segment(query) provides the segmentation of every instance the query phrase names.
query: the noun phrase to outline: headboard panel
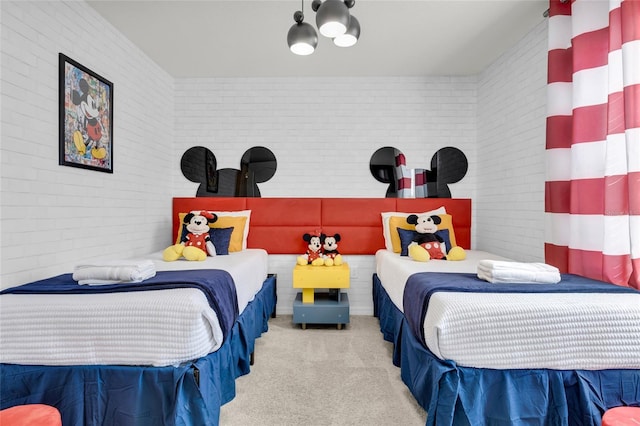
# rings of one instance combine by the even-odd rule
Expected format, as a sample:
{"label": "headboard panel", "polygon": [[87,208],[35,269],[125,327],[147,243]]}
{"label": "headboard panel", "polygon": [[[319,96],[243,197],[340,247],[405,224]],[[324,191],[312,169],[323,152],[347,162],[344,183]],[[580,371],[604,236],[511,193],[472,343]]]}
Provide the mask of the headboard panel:
{"label": "headboard panel", "polygon": [[178,214],[195,210],[229,211],[238,210],[252,210],[247,244],[249,248],[264,248],[271,254],[302,254],[306,249],[306,245],[302,238],[303,233],[319,231],[329,234],[340,233],[342,238],[339,244],[339,251],[344,254],[358,254],[371,255],[384,246],[381,212],[424,212],[444,206],[449,214],[453,215],[453,222],[457,244],[468,250],[471,245],[471,199],[426,198],[422,199],[378,198],[251,198],[229,197],[173,198],[173,242],[179,229]]}

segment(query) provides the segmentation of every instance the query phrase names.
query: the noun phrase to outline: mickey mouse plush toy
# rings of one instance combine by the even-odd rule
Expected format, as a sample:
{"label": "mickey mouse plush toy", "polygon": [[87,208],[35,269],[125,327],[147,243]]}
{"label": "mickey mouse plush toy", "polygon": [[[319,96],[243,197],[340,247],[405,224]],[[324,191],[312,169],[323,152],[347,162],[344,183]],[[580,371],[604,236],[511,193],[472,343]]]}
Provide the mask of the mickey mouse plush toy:
{"label": "mickey mouse plush toy", "polygon": [[458,260],[462,260],[466,258],[466,253],[461,247],[457,246],[450,249],[448,253],[446,251],[446,246],[442,237],[436,233],[438,229],[437,225],[441,223],[441,218],[436,215],[429,216],[424,214],[420,216],[413,214],[407,217],[407,223],[415,225],[416,234],[408,248],[408,254],[413,260],[425,262],[431,259]]}
{"label": "mickey mouse plush toy", "polygon": [[339,266],[343,263],[342,258],[337,249],[338,243],[341,239],[340,234],[335,234],[331,236],[323,234],[322,233],[320,237],[322,242],[324,265],[327,266]]}
{"label": "mickey mouse plush toy", "polygon": [[324,265],[324,260],[322,257],[322,244],[320,235],[313,235],[306,233],[303,236],[303,240],[308,243],[307,249],[305,255],[298,256],[297,260],[297,264],[301,265],[305,265],[310,264],[314,266],[320,266]]}
{"label": "mickey mouse plush toy", "polygon": [[202,261],[206,259],[207,255],[212,256],[216,256],[216,251],[209,234],[210,229],[209,224],[213,223],[217,221],[217,215],[203,210],[199,212],[191,212],[186,215],[183,220],[183,224],[189,232],[181,238],[180,243],[169,247],[163,251],[163,260],[168,261],[174,261],[182,257],[190,261]]}

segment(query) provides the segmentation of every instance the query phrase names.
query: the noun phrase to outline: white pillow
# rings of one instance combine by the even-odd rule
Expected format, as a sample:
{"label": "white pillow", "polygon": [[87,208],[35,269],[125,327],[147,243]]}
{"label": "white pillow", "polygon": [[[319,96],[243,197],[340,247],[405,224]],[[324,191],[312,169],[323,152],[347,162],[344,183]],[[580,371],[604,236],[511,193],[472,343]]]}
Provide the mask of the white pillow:
{"label": "white pillow", "polygon": [[394,216],[405,217],[405,218],[412,214],[421,215],[435,215],[446,214],[446,210],[444,206],[431,211],[420,213],[394,212],[381,212],[383,227],[383,233],[385,244],[385,248],[390,251],[393,251],[392,239],[391,238],[389,223],[389,219]]}

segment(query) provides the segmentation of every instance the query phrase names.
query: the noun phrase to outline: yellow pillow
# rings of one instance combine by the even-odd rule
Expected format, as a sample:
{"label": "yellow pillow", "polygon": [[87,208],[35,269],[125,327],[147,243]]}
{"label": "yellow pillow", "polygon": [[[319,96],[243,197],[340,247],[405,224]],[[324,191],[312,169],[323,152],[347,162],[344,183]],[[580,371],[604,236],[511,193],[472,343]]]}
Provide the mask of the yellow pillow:
{"label": "yellow pillow", "polygon": [[[391,240],[394,253],[401,253],[401,244],[399,235],[397,228],[409,230],[415,230],[415,226],[406,222],[406,217],[400,216],[393,216],[389,218],[389,224]],[[449,229],[449,236],[452,247],[457,246],[452,222],[452,216],[448,214],[440,214],[438,215],[441,219],[441,223],[437,226],[438,230]]]}
{"label": "yellow pillow", "polygon": [[[217,221],[209,225],[212,228],[226,228],[233,227],[233,230],[230,239],[228,252],[233,252],[242,251],[246,224],[247,220],[247,216],[218,216]],[[180,225],[178,234],[176,240],[176,244],[180,244],[180,238],[182,233],[184,217],[185,217],[187,213],[179,213],[178,217]]]}
{"label": "yellow pillow", "polygon": [[389,219],[389,225],[391,242],[394,253],[401,253],[401,244],[399,234],[397,228],[409,230],[415,230],[415,225],[407,223],[406,217],[400,216],[391,216]]}

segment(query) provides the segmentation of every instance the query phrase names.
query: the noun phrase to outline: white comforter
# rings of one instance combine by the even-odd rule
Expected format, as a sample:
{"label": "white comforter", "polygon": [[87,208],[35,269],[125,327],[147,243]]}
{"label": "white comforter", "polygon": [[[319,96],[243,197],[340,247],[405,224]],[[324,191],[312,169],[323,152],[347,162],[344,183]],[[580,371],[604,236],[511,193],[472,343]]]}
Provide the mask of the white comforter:
{"label": "white comforter", "polygon": [[[424,330],[427,346],[438,358],[453,360],[461,366],[500,369],[526,369],[537,368],[560,369],[640,369],[640,294],[553,294],[436,292],[431,298],[424,324]],[[382,249],[376,254],[377,272],[384,287],[395,305],[401,310],[405,279],[414,272],[460,272],[475,273],[478,261],[482,259],[500,259],[485,252],[467,251],[467,260],[461,262],[435,261],[420,263]]]}
{"label": "white comforter", "polygon": [[[0,296],[0,362],[30,365],[90,365],[101,364],[171,366],[201,357],[218,349],[222,343],[222,335],[217,317],[203,293],[199,289],[186,288],[141,292],[71,295],[22,295],[8,294]],[[260,289],[267,275],[267,254],[265,250],[249,249],[227,255],[207,258],[204,262],[179,261],[168,263],[161,261],[161,252],[149,256],[155,263],[158,271],[193,269],[225,269],[231,274],[236,285],[240,313]]]}

